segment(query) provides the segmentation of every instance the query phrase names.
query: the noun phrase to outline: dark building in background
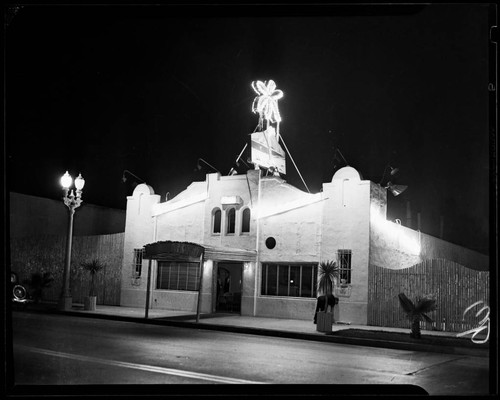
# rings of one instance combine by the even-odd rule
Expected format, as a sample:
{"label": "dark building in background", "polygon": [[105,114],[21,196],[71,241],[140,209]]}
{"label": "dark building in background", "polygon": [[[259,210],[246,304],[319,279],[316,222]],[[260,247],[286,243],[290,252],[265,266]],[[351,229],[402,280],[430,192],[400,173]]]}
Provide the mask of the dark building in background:
{"label": "dark building in background", "polygon": [[[10,238],[17,238],[30,236],[51,235],[59,235],[63,236],[67,234],[68,220],[68,210],[62,201],[18,193],[10,192],[9,217],[10,215],[9,228]],[[110,208],[89,204],[84,201],[75,213],[73,231],[74,236],[104,235],[125,232],[125,210]]]}

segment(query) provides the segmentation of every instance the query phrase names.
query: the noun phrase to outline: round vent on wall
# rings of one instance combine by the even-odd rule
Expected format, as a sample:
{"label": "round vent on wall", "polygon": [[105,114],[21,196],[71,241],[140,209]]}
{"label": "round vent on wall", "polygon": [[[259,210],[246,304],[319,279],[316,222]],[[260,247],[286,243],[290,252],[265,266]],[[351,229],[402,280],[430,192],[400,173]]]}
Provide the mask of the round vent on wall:
{"label": "round vent on wall", "polygon": [[265,242],[267,248],[269,249],[273,249],[276,245],[276,240],[272,237],[268,237]]}

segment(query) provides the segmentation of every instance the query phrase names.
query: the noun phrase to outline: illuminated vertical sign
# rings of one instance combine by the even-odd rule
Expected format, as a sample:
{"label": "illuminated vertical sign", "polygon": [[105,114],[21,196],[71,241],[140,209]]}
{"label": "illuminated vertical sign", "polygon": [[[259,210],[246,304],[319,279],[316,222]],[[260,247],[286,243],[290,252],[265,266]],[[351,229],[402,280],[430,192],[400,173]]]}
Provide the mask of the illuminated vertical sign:
{"label": "illuminated vertical sign", "polygon": [[252,87],[258,96],[254,100],[252,106],[252,111],[259,114],[259,126],[263,126],[262,122],[265,118],[269,127],[269,122],[278,123],[282,120],[278,108],[278,100],[283,97],[283,92],[276,89],[276,84],[272,79],[267,83],[260,81],[256,81],[252,82]]}
{"label": "illuminated vertical sign", "polygon": [[[258,127],[260,131],[256,132],[251,135],[251,162],[265,168],[274,169],[281,173],[286,174],[286,170],[285,153],[278,142],[279,138],[279,125],[281,121],[281,117],[278,106],[278,100],[283,97],[283,91],[276,89],[275,81],[269,80],[268,82],[256,81],[252,82],[252,87],[257,95],[253,101],[252,108],[253,112],[259,114],[259,122]],[[276,123],[276,130],[269,124]],[[266,121],[266,128],[264,131],[264,121]]]}

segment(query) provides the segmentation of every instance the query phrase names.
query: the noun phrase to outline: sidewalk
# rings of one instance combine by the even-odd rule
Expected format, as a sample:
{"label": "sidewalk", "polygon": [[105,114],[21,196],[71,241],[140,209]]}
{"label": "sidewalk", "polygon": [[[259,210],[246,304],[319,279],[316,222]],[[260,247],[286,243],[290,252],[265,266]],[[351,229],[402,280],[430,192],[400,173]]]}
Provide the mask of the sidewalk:
{"label": "sidewalk", "polygon": [[[29,304],[27,311],[40,312],[59,313],[83,317],[108,319],[151,324],[233,332],[269,336],[366,346],[391,348],[415,351],[426,351],[489,357],[489,343],[479,345],[472,342],[470,336],[458,338],[454,332],[431,331],[422,330],[422,340],[410,339],[410,329],[346,324],[345,323],[333,324],[331,333],[318,332],[312,321],[304,320],[243,316],[236,314],[201,314],[198,322],[196,322],[196,314],[180,311],[153,309],[148,310],[148,318],[145,318],[145,309],[132,307],[97,305],[96,311],[84,311],[83,305],[73,304],[72,311],[59,311],[55,303]],[[475,337],[480,340],[485,338],[485,334]]]}

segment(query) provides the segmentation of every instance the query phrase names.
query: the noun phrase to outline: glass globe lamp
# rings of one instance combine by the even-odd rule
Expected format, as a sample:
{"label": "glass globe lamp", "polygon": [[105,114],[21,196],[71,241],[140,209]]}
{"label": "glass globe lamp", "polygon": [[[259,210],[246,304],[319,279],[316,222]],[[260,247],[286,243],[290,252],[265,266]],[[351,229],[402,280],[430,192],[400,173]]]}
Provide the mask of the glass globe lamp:
{"label": "glass globe lamp", "polygon": [[61,177],[60,182],[63,188],[68,190],[72,183],[72,179],[71,174],[70,176],[67,170],[66,173]]}

